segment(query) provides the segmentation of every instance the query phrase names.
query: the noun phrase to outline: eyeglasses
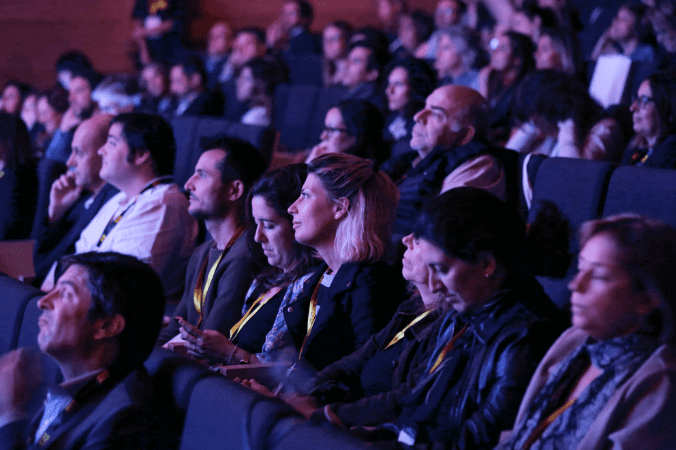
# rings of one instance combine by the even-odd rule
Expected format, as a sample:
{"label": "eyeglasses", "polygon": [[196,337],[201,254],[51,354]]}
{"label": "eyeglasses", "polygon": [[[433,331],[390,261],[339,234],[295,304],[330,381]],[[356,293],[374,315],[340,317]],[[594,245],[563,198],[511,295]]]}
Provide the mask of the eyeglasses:
{"label": "eyeglasses", "polygon": [[343,128],[338,128],[326,127],[325,125],[324,129],[324,133],[325,132],[328,134],[335,133],[339,133],[343,132],[347,133],[347,129]]}
{"label": "eyeglasses", "polygon": [[644,95],[640,96],[636,95],[632,95],[631,101],[632,105],[635,101],[640,108],[645,108],[649,102],[654,102],[654,98]]}

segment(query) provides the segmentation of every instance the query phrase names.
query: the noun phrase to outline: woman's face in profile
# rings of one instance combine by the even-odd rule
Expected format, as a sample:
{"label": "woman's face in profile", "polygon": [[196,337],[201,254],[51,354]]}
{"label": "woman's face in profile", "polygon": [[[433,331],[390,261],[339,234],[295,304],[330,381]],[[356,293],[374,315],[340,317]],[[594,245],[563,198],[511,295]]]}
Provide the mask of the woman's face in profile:
{"label": "woman's face in profile", "polygon": [[405,279],[410,282],[424,285],[428,283],[429,275],[429,271],[423,260],[419,241],[413,234],[409,234],[402,239],[402,241],[406,247],[402,260],[402,274]]}
{"label": "woman's face in profile", "polygon": [[429,287],[432,292],[441,294],[446,302],[460,313],[473,313],[479,310],[490,297],[492,293],[488,292],[487,275],[484,264],[480,262],[473,264],[467,263],[459,259],[448,256],[443,250],[426,240],[421,238],[419,244],[422,260],[429,270]]}
{"label": "woman's face in profile", "polygon": [[542,35],[537,42],[537,47],[534,56],[536,63],[536,69],[541,70],[549,69],[552,70],[562,70],[562,64],[561,57],[554,47],[551,37],[547,35]]}
{"label": "woman's face in profile", "polygon": [[593,236],[585,245],[579,254],[578,271],[568,287],[572,291],[571,302],[572,324],[598,340],[605,340],[634,332],[640,323],[641,316],[651,311],[642,297],[634,293],[631,276],[621,264],[622,254],[614,240],[606,233],[600,233]]}
{"label": "woman's face in profile", "polygon": [[329,110],[325,118],[325,127],[320,136],[322,146],[326,148],[324,153],[342,153],[346,151],[356,143],[356,137],[348,135],[348,131],[339,108],[335,107]]}
{"label": "woman's face in profile", "polygon": [[253,94],[255,84],[255,80],[252,72],[250,67],[244,67],[239,75],[236,80],[236,96],[237,100],[241,101],[245,101],[250,100]]}
{"label": "woman's face in profile", "polygon": [[334,26],[329,25],[324,29],[322,39],[324,56],[327,60],[332,61],[345,56],[345,54],[347,49],[345,39],[341,30]]}
{"label": "woman's face in profile", "polygon": [[301,196],[289,207],[288,211],[293,217],[292,225],[296,241],[302,244],[315,248],[329,243],[333,244],[337,228],[342,216],[338,211],[338,205],[330,199],[317,174],[309,173],[301,190]]}
{"label": "woman's face in profile", "polygon": [[388,83],[385,91],[387,98],[390,111],[399,111],[404,108],[409,101],[410,87],[407,71],[402,67],[395,67],[390,73],[388,77]]}

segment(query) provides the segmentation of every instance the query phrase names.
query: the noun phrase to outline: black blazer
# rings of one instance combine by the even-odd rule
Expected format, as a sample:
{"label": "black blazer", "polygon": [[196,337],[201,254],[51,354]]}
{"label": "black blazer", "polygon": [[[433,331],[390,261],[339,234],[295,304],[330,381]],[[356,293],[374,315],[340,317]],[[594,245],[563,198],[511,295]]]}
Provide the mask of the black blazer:
{"label": "black blazer", "polygon": [[[320,291],[317,316],[303,353],[304,361],[319,370],[360,348],[369,338],[387,324],[401,302],[404,289],[403,277],[395,268],[383,262],[375,263],[344,263],[335,275],[334,281],[323,296]],[[312,295],[319,279],[327,268],[327,264],[322,264],[316,270],[311,282],[306,283],[300,296],[283,311],[286,323],[293,337],[296,347],[299,351],[306,336],[308,312]]]}

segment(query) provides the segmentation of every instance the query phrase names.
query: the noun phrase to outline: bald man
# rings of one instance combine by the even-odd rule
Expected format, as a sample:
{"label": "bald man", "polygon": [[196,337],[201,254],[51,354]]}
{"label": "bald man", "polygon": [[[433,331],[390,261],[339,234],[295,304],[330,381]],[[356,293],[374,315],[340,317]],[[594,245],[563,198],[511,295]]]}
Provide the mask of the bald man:
{"label": "bald man", "polygon": [[47,217],[41,224],[40,232],[34,234],[37,238],[34,254],[36,278],[39,282],[46,276],[52,263],[65,254],[74,253],[74,245],[81,232],[98,211],[118,190],[101,179],[99,173],[101,166],[101,156],[96,151],[106,143],[112,115],[100,114],[82,122],[76,129],[71,146],[71,153],[66,163],[69,171],[54,182],[51,187]]}
{"label": "bald man", "polygon": [[415,124],[412,131],[411,147],[419,153],[412,166],[398,184],[401,193],[395,226],[395,243],[412,232],[412,228],[424,202],[429,198],[454,187],[471,186],[486,189],[504,200],[506,196],[506,186],[504,170],[501,161],[495,156],[500,151],[488,147],[484,142],[488,128],[488,103],[477,91],[463,86],[449,85],[438,88],[427,97],[425,107],[414,116]]}

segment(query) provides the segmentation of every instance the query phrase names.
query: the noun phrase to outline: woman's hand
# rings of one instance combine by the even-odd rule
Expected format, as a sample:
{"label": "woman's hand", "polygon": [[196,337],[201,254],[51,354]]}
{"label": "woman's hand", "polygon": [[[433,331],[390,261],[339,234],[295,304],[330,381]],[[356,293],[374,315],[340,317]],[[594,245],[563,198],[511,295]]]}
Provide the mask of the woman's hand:
{"label": "woman's hand", "polygon": [[187,322],[182,318],[176,318],[180,326],[179,330],[182,338],[188,342],[187,351],[190,356],[201,359],[217,360],[221,362],[226,363],[230,355],[236,350],[236,346],[227,338],[219,332],[215,330],[201,330]]}
{"label": "woman's hand", "polygon": [[314,397],[308,396],[304,396],[293,394],[288,395],[282,395],[281,397],[283,400],[297,411],[307,418],[308,418],[317,410],[317,405]]}
{"label": "woman's hand", "polygon": [[[265,386],[259,383],[254,379],[246,379],[241,381],[241,385],[250,389],[265,397],[274,398],[277,396]],[[236,379],[232,381],[239,382],[240,380],[236,378]]]}

